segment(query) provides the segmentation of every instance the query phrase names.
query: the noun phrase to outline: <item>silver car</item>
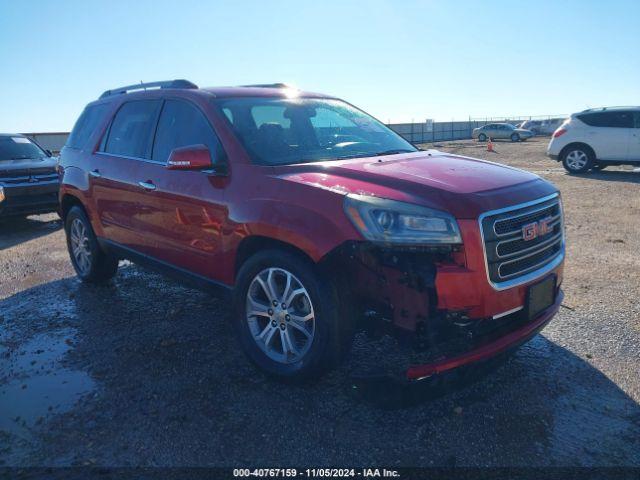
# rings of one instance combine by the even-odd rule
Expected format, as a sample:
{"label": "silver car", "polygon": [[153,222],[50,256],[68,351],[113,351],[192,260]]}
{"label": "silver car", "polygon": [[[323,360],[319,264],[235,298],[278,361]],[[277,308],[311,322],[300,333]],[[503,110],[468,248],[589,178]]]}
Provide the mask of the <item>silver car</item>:
{"label": "silver car", "polygon": [[523,122],[519,127],[530,130],[536,135],[549,135],[553,134],[556,129],[564,122],[564,118],[553,118],[555,119],[537,120],[531,120]]}
{"label": "silver car", "polygon": [[534,136],[534,133],[530,130],[519,128],[507,123],[491,123],[478,128],[473,129],[472,138],[477,139],[483,142],[490,138],[493,139],[509,139],[514,142],[519,141],[524,141]]}

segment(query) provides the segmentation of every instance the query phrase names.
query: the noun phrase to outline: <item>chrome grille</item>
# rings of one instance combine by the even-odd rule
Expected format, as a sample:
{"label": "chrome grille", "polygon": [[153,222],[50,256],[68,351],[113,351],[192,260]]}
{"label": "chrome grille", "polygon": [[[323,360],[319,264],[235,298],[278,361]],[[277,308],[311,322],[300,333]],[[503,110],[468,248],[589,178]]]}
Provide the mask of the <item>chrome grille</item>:
{"label": "chrome grille", "polygon": [[9,176],[5,173],[6,174],[0,174],[0,184],[9,185],[23,185],[32,183],[35,184],[42,182],[48,182],[57,181],[59,177],[55,171],[50,173],[24,174],[26,173]]}
{"label": "chrome grille", "polygon": [[[560,263],[564,255],[564,237],[562,211],[559,196],[555,194],[536,201],[486,213],[480,216],[480,223],[484,244],[488,277],[494,287],[500,289],[523,283],[543,274]],[[525,238],[525,227],[536,232],[535,238]],[[542,222],[548,228],[542,232]]]}

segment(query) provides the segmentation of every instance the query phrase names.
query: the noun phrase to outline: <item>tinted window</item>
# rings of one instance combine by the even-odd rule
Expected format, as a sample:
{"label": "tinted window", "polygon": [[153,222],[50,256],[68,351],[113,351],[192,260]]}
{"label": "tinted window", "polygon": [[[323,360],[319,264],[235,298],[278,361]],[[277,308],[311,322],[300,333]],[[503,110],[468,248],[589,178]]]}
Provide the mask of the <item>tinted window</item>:
{"label": "tinted window", "polygon": [[87,106],[77,121],[72,131],[67,140],[66,145],[67,147],[79,149],[85,148],[90,137],[95,130],[105,114],[109,105],[106,104]]}
{"label": "tinted window", "polygon": [[636,128],[640,128],[640,112],[635,112],[634,115],[635,120],[634,121],[634,127]]}
{"label": "tinted window", "polygon": [[227,117],[232,119],[233,130],[255,163],[266,165],[294,164],[337,159],[373,156],[416,151],[414,147],[397,134],[367,114],[341,101],[327,99],[305,98],[233,98],[213,100]]}
{"label": "tinted window", "polygon": [[9,160],[42,158],[48,156],[45,152],[35,144],[31,142],[28,138],[20,136],[9,136],[0,135],[0,161]]}
{"label": "tinted window", "polygon": [[633,116],[632,112],[624,111],[613,111],[609,112],[603,111],[605,112],[596,112],[578,115],[578,118],[589,126],[601,127],[633,128]]}
{"label": "tinted window", "polygon": [[174,100],[167,100],[163,107],[157,129],[153,151],[153,159],[162,162],[166,162],[172,150],[176,148],[202,144],[207,146],[211,153],[213,162],[220,157],[220,144],[217,137],[201,111],[194,106],[186,102]]}
{"label": "tinted window", "polygon": [[109,153],[139,158],[150,158],[149,151],[151,139],[155,126],[157,114],[162,101],[156,100],[143,100],[124,103],[117,113],[111,125],[105,147],[105,151]]}

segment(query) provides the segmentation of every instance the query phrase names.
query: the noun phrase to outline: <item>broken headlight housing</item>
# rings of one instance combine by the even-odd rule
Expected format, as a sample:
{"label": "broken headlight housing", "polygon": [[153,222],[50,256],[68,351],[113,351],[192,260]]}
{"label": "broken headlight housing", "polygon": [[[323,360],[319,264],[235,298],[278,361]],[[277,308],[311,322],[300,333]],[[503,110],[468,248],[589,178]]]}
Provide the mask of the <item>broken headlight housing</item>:
{"label": "broken headlight housing", "polygon": [[343,209],[354,225],[367,240],[378,243],[398,245],[445,245],[462,244],[462,239],[458,225],[454,217],[445,212],[403,202],[381,198],[361,195],[350,194],[345,197]]}

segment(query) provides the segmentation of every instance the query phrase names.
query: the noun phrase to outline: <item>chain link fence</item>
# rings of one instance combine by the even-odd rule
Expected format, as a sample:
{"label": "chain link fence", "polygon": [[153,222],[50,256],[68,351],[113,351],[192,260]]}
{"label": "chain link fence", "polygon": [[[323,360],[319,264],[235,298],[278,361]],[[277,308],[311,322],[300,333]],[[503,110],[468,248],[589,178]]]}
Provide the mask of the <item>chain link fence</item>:
{"label": "chain link fence", "polygon": [[416,144],[444,141],[463,140],[472,138],[472,130],[490,123],[508,123],[516,125],[526,121],[540,122],[540,123],[556,121],[569,117],[566,115],[544,115],[542,116],[518,116],[496,117],[471,117],[466,121],[433,122],[415,123],[390,123],[386,125],[410,142]]}
{"label": "chain link fence", "polygon": [[[415,144],[470,139],[473,129],[491,123],[510,123],[515,125],[525,121],[544,121],[567,118],[567,115],[547,115],[543,116],[518,116],[496,117],[471,117],[465,121],[434,122],[430,121],[419,123],[391,123],[386,125],[410,142]],[[29,133],[25,134],[39,143],[42,147],[58,153],[66,141],[68,132],[50,132],[48,133]]]}

